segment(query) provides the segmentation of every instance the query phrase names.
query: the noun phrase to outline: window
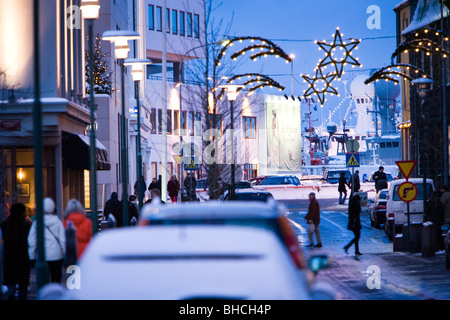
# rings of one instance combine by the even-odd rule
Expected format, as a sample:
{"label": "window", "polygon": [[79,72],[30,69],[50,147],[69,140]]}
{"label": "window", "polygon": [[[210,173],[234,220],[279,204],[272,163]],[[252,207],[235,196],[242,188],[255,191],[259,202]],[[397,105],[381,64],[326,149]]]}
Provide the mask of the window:
{"label": "window", "polygon": [[391,142],[387,142],[386,145],[387,148],[392,148],[392,143]]}
{"label": "window", "polygon": [[172,110],[167,110],[167,134],[170,135],[172,134]]}
{"label": "window", "polygon": [[166,10],[166,23],[167,33],[170,33],[170,10],[168,7]]}
{"label": "window", "polygon": [[151,130],[151,134],[156,134],[156,111],[153,107],[150,111],[150,118]]}
{"label": "window", "polygon": [[180,28],[179,26],[180,34],[181,36],[185,36],[185,12],[181,11],[179,13],[179,22]]}
{"label": "window", "polygon": [[202,134],[201,130],[202,128],[201,118],[201,114],[200,112],[196,112],[195,117],[195,135],[197,136],[201,136]]}
{"label": "window", "polygon": [[[223,116],[219,114],[209,114],[209,124],[208,128],[220,130],[221,134],[223,134],[223,125],[222,127],[223,121]],[[214,119],[215,117],[215,121],[213,121]],[[215,127],[214,125],[215,123]]]}
{"label": "window", "polygon": [[154,11],[154,7],[153,5],[149,5],[148,8],[148,16],[149,26],[149,30],[154,30],[155,28]]}
{"label": "window", "polygon": [[156,7],[156,23],[157,31],[161,32],[162,30],[162,7]]}
{"label": "window", "polygon": [[175,136],[176,135],[180,135],[180,131],[179,112],[178,110],[174,110],[174,116],[173,114],[174,122],[173,120],[174,128],[173,127]]}
{"label": "window", "polygon": [[178,14],[177,10],[172,10],[172,34],[178,34]]}
{"label": "window", "polygon": [[199,30],[199,15],[195,14],[197,15],[194,15],[194,36],[195,38],[199,38],[200,33]]}
{"label": "window", "polygon": [[158,133],[161,134],[162,134],[162,110],[160,109],[158,109]]}
{"label": "window", "polygon": [[254,117],[243,117],[243,127],[244,135],[245,139],[256,139],[256,118]]}
{"label": "window", "polygon": [[398,148],[399,146],[399,142],[393,142],[392,144],[394,148]]}
{"label": "window", "polygon": [[192,136],[194,135],[194,112],[188,112],[188,124],[187,131],[188,129],[188,134]]}
{"label": "window", "polygon": [[381,149],[382,148],[386,148],[386,143],[382,142],[380,144]]}
{"label": "window", "polygon": [[192,37],[193,31],[192,27],[193,29],[192,13],[187,13],[187,35],[188,37]]}
{"label": "window", "polygon": [[186,135],[186,123],[187,125],[186,116],[186,111],[182,111],[181,114],[181,121],[180,119],[181,127],[181,132],[180,130],[182,136]]}

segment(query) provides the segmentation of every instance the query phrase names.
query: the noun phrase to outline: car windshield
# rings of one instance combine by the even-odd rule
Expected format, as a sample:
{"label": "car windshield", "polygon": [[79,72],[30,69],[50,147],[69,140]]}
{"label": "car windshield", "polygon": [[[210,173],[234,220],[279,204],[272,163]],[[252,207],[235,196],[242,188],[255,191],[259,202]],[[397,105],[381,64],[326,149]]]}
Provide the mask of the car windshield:
{"label": "car windshield", "polygon": [[271,177],[267,178],[261,182],[261,185],[279,185],[284,183],[284,178],[282,177]]}
{"label": "car windshield", "polygon": [[[423,200],[423,184],[420,183],[416,184],[418,191],[417,198],[414,200]],[[398,195],[398,191],[399,185],[396,185],[393,191],[393,201],[401,201],[401,200]],[[431,184],[427,184],[427,200],[431,194],[432,190],[432,188]]]}
{"label": "car windshield", "polygon": [[262,193],[236,193],[235,198],[236,196],[236,200],[245,201],[267,201],[271,196],[270,194]]}

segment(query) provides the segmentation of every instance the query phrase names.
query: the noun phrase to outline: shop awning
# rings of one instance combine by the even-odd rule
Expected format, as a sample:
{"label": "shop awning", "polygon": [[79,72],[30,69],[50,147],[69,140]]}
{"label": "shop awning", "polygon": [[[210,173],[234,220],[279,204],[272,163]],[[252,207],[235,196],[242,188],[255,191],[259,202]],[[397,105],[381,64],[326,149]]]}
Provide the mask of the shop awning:
{"label": "shop awning", "polygon": [[[89,157],[90,137],[85,135],[62,132],[62,157],[65,164],[68,168],[77,169],[89,170]],[[111,167],[106,149],[102,143],[96,139],[96,170],[110,170]]]}

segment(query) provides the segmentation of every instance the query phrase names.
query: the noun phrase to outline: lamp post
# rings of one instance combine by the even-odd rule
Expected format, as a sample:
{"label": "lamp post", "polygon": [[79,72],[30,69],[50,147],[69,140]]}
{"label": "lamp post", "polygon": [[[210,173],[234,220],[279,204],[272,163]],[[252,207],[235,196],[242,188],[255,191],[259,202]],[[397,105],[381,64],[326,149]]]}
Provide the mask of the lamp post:
{"label": "lamp post", "polygon": [[136,159],[137,175],[137,187],[138,193],[139,209],[142,209],[143,203],[144,190],[142,182],[142,161],[141,138],[141,129],[140,125],[141,121],[140,112],[140,81],[142,81],[144,76],[143,67],[148,64],[151,64],[151,60],[147,59],[128,59],[124,61],[124,66],[132,66],[132,77],[135,84],[136,90],[137,114],[137,128],[136,149],[137,155]]}
{"label": "lamp post", "polygon": [[233,158],[231,165],[231,182],[230,199],[233,200],[235,199],[235,169],[234,146],[234,101],[237,99],[238,91],[246,86],[242,85],[233,85],[227,84],[229,85],[221,85],[218,87],[226,90],[227,98],[230,103],[230,113],[231,145],[231,154]]}
{"label": "lamp post", "polygon": [[291,94],[293,97],[294,93],[294,60],[296,56],[293,54],[292,53],[289,57],[291,58]]}
{"label": "lamp post", "polygon": [[[444,154],[443,177],[443,183],[446,187],[448,185],[449,157],[448,132],[447,109],[447,84],[446,65],[446,61],[445,56],[442,60],[442,73],[441,77],[442,77],[441,83],[442,101],[443,123],[443,143],[444,141],[443,150]],[[444,33],[444,19],[443,4],[443,0],[440,0],[440,28],[442,33]]]}
{"label": "lamp post", "polygon": [[43,205],[43,169],[42,146],[42,107],[40,99],[40,70],[39,25],[39,0],[34,0],[33,5],[33,27],[34,31],[33,35],[34,55],[34,88],[35,92],[33,112],[33,131],[34,159],[35,181],[36,224],[37,240],[36,274],[37,280],[37,288],[39,289],[48,282],[48,267],[45,260],[44,216]]}
{"label": "lamp post", "polygon": [[125,30],[114,30],[110,31],[105,31],[102,36],[103,40],[110,41],[115,44],[115,57],[119,62],[121,66],[121,88],[122,92],[121,96],[122,104],[121,133],[121,164],[122,186],[122,212],[123,226],[127,226],[129,224],[128,217],[128,190],[127,192],[128,182],[127,157],[127,148],[126,119],[125,96],[125,71],[124,60],[128,58],[128,53],[130,50],[128,43],[129,40],[135,40],[139,39],[139,35],[137,32]]}
{"label": "lamp post", "polygon": [[93,21],[98,19],[100,6],[98,1],[94,0],[83,0],[80,7],[84,19],[88,20],[88,41],[89,59],[88,63],[89,67],[89,86],[90,95],[89,99],[90,117],[90,144],[89,148],[90,180],[90,203],[92,227],[93,235],[98,231],[98,218],[97,211],[98,207],[97,200],[97,184],[96,161],[95,115],[94,92],[94,76],[93,72],[94,64],[93,31]]}
{"label": "lamp post", "polygon": [[[425,120],[424,105],[425,99],[429,90],[429,86],[435,82],[431,79],[427,78],[419,78],[412,81],[412,85],[417,85],[417,92],[421,100],[421,112],[422,116],[421,120],[422,124],[422,143],[420,143],[421,147],[422,155],[421,163],[422,167],[423,189],[423,209],[424,217],[426,216],[427,212],[426,208],[427,194],[426,182],[427,178],[427,171],[426,167],[427,163],[427,157],[425,149],[425,145],[427,142],[427,133]],[[416,129],[418,127],[416,121]],[[408,225],[409,227],[409,220]],[[419,130],[416,131],[419,132]]]}

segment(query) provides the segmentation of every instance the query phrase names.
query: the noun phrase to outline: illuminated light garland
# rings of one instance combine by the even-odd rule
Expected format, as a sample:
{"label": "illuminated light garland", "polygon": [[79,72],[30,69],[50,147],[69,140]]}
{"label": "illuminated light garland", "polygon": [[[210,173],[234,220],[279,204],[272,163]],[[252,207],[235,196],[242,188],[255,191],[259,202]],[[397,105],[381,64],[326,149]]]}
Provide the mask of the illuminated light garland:
{"label": "illuminated light garland", "polygon": [[219,66],[222,58],[226,53],[227,49],[232,46],[236,42],[241,42],[248,40],[253,43],[258,40],[262,44],[255,44],[238,51],[231,56],[232,60],[237,60],[238,57],[244,55],[248,51],[252,52],[256,49],[260,49],[261,52],[252,55],[250,58],[255,61],[260,57],[266,57],[270,55],[275,56],[283,59],[288,63],[292,62],[292,58],[286,53],[277,45],[271,41],[267,39],[259,37],[233,37],[235,38],[230,38],[220,51],[218,56],[216,60],[216,65]]}
{"label": "illuminated light garland", "polygon": [[[340,96],[335,88],[331,86],[332,81],[338,76],[334,73],[329,73],[324,76],[322,71],[320,68],[316,70],[316,75],[312,78],[307,75],[302,75],[305,81],[309,83],[309,87],[302,96],[308,97],[313,94],[317,95],[317,96],[322,106],[326,100],[325,97],[326,92]],[[317,88],[318,81],[322,81],[325,84],[323,88]]]}
{"label": "illuminated light garland", "polygon": [[[269,76],[257,73],[248,73],[244,74],[240,74],[236,75],[228,79],[227,83],[231,84],[236,80],[238,80],[242,78],[246,77],[250,80],[245,81],[242,85],[246,87],[252,85],[254,85],[248,89],[250,95],[254,93],[258,89],[265,88],[263,87],[278,88],[280,91],[284,91],[285,87],[270,77]],[[218,97],[220,101],[225,93],[225,91],[223,88]],[[238,88],[237,91],[238,93],[240,91],[245,88]]]}
{"label": "illuminated light garland", "polygon": [[[322,68],[328,65],[334,65],[336,75],[340,79],[343,73],[344,73],[343,69],[346,64],[363,67],[358,60],[352,57],[351,52],[357,47],[361,40],[350,39],[351,43],[347,43],[342,40],[343,33],[342,35],[340,32],[338,27],[336,30],[336,33],[333,35],[334,39],[330,45],[325,41],[315,41],[316,44],[319,45],[319,50],[325,50],[325,57],[319,63],[318,68]],[[344,51],[344,57],[338,61],[334,56],[334,52],[336,48],[340,48],[340,50]]]}
{"label": "illuminated light garland", "polygon": [[374,72],[365,82],[366,85],[371,83],[375,81],[382,80],[391,81],[396,84],[400,83],[398,79],[392,77],[392,75],[399,76],[410,81],[415,79],[408,74],[400,71],[390,70],[393,68],[405,68],[408,70],[413,69],[415,74],[419,74],[425,78],[432,78],[422,70],[413,65],[398,63],[400,64],[395,64],[384,67]]}

